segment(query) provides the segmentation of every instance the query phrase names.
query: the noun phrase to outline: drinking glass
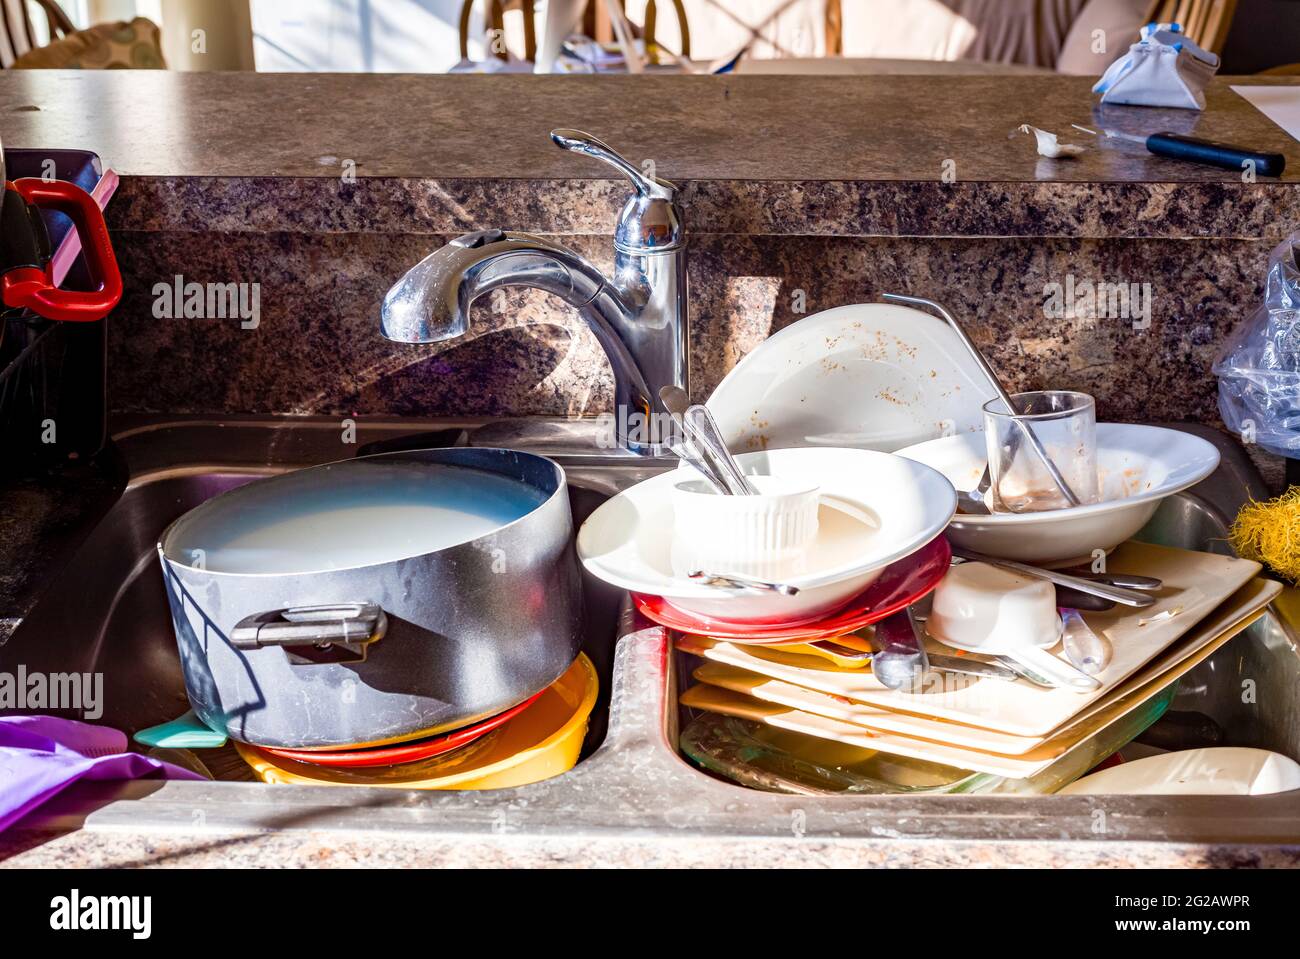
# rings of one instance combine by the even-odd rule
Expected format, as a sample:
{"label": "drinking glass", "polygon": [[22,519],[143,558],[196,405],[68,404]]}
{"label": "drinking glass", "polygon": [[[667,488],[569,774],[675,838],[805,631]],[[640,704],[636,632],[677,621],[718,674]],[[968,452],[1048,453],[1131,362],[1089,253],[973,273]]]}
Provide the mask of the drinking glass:
{"label": "drinking glass", "polygon": [[1050,459],[1082,505],[1097,502],[1100,497],[1097,471],[1095,402],[1089,394],[1071,391],[1034,391],[1010,395],[1017,414],[1012,415],[999,398],[983,404],[988,459],[991,481],[991,509],[996,512],[1022,513],[1060,509],[1070,505],[1024,432],[1026,427],[1032,429]]}

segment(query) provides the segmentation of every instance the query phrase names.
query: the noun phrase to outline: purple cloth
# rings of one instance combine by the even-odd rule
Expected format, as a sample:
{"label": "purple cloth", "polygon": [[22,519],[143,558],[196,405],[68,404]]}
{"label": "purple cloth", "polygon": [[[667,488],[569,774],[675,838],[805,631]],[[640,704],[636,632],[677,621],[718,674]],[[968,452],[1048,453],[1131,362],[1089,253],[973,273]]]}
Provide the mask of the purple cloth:
{"label": "purple cloth", "polygon": [[0,717],[0,832],[78,780],[123,780],[147,778],[201,780],[201,776],[171,764],[139,754],[127,752],[127,737],[117,729],[47,716]]}

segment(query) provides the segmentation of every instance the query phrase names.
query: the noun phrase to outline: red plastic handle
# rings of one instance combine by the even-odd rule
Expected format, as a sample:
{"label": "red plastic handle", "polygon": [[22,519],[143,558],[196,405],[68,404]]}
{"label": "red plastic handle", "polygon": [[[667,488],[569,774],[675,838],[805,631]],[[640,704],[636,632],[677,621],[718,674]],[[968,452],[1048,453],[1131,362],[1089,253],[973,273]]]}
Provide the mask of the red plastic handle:
{"label": "red plastic handle", "polygon": [[0,277],[0,292],[7,307],[28,309],[41,316],[58,321],[94,321],[102,319],[122,298],[122,282],[102,211],[90,195],[74,184],[65,181],[24,178],[6,184],[7,188],[15,190],[28,204],[66,214],[71,219],[79,237],[92,280],[99,288],[93,291],[75,291],[59,289],[53,282],[52,265],[45,269],[23,268],[12,270]]}

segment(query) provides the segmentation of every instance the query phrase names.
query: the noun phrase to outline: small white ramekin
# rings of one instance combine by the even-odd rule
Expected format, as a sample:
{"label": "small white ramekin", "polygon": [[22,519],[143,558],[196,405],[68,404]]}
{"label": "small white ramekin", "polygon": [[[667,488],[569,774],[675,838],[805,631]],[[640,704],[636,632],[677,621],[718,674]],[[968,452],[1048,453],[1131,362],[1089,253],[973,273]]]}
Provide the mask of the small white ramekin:
{"label": "small white ramekin", "polygon": [[775,579],[799,566],[818,531],[819,486],[772,476],[749,476],[750,481],[759,489],[759,495],[733,496],[717,494],[704,480],[688,480],[677,484],[672,491],[674,533],[672,541],[672,564],[675,575],[684,576],[697,569],[717,574],[731,573],[765,579]]}

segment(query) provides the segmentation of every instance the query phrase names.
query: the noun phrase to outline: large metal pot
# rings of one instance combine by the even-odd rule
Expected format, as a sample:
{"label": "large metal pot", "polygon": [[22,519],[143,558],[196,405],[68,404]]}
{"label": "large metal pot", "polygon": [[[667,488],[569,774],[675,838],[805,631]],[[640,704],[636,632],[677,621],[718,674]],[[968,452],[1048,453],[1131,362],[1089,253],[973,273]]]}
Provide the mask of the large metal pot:
{"label": "large metal pot", "polygon": [[[390,453],[344,461],[262,480],[223,494],[192,510],[166,529],[158,544],[189,700],[202,721],[242,742],[276,747],[335,748],[402,741],[462,726],[505,710],[553,683],[577,657],[581,639],[581,595],[565,476],[558,464],[537,455],[500,449],[455,448]],[[408,513],[347,513],[350,525],[323,506],[345,500],[354,505],[424,502],[423,483],[436,498],[442,489],[460,489],[462,504],[491,503],[498,513],[475,520],[493,525],[488,533],[428,552],[409,552],[431,528],[428,523],[396,521]],[[268,546],[285,529],[288,542]],[[356,555],[356,565],[338,560]]]}

